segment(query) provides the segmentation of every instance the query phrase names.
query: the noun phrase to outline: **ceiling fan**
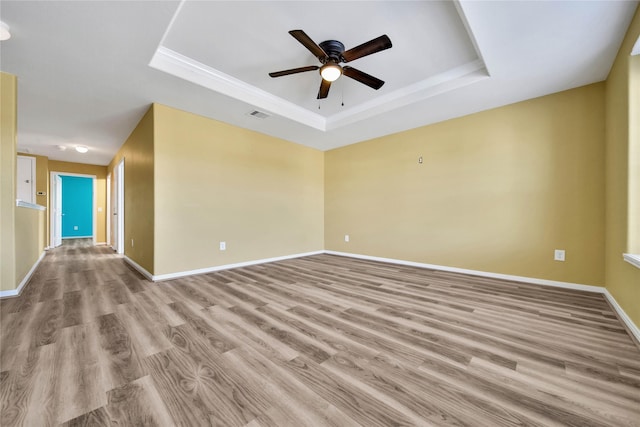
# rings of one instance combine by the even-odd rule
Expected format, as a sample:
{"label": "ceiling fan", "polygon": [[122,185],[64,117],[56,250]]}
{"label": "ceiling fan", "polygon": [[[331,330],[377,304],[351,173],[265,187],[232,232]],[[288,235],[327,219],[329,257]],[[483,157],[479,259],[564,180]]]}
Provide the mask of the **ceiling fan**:
{"label": "ceiling fan", "polygon": [[349,66],[341,66],[340,63],[350,62],[359,58],[391,48],[392,44],[388,36],[384,35],[371,40],[346,51],[343,44],[336,40],[327,40],[318,45],[302,30],[292,30],[288,32],[313,54],[324,65],[320,66],[315,65],[268,73],[273,78],[309,71],[320,70],[322,79],[317,99],[322,99],[327,97],[332,82],[338,79],[342,74],[377,90],[384,84],[382,80]]}

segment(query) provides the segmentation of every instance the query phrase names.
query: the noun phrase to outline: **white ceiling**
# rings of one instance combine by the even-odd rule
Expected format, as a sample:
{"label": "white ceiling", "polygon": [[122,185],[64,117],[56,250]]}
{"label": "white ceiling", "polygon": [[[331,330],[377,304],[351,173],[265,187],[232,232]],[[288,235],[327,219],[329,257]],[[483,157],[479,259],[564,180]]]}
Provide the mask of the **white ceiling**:
{"label": "white ceiling", "polygon": [[[153,101],[312,147],[325,150],[515,102],[605,80],[638,2],[608,1],[457,1],[375,1],[297,1],[103,1],[0,1],[0,19],[11,27],[12,39],[0,43],[0,70],[19,76],[18,148],[53,159],[107,165]],[[347,49],[386,33],[393,43],[393,48],[348,63],[387,82],[378,92],[344,76],[333,84],[327,100],[316,100],[321,76],[315,71],[271,79],[268,72],[318,64],[318,60],[287,32],[293,29],[302,29],[318,43],[331,38],[343,42]],[[57,146],[87,145],[91,150],[86,154],[58,150]],[[256,109],[271,115],[260,120],[247,114]]]}

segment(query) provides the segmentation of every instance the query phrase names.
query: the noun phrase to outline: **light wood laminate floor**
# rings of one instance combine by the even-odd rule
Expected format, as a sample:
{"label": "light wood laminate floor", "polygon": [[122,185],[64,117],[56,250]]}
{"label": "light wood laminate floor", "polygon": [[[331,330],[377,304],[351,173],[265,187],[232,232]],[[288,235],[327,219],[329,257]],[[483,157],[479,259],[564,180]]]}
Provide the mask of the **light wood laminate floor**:
{"label": "light wood laminate floor", "polygon": [[500,426],[640,426],[640,352],[602,295],[324,255],[296,259],[156,283],[146,281],[108,248],[66,245],[48,253],[21,297],[0,301],[0,370],[1,426],[85,425],[184,426],[354,426],[437,425]]}

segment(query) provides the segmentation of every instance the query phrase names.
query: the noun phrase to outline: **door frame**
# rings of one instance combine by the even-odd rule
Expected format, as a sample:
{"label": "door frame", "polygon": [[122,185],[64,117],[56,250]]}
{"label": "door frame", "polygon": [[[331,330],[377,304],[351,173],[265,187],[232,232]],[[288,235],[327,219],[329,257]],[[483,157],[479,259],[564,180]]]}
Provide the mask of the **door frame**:
{"label": "door frame", "polygon": [[111,244],[111,218],[112,214],[111,207],[111,173],[108,173],[106,177],[106,228],[105,245],[110,246]]}
{"label": "door frame", "polygon": [[119,254],[124,254],[125,245],[124,240],[125,216],[124,212],[125,206],[124,188],[125,172],[125,158],[122,158],[115,167],[113,171],[113,180],[114,188],[112,212],[109,213],[111,217],[114,241],[112,243],[112,248]]}
{"label": "door frame", "polygon": [[58,232],[61,236],[61,230],[57,230],[56,224],[55,213],[57,210],[62,208],[62,206],[57,207],[57,193],[58,191],[62,192],[62,188],[58,188],[56,184],[56,177],[71,176],[88,178],[92,178],[92,237],[93,245],[96,245],[97,239],[97,179],[96,175],[81,174],[55,171],[50,171],[50,191],[52,196],[50,198],[51,207],[50,218],[50,247],[55,248],[56,236]]}
{"label": "door frame", "polygon": [[53,199],[50,203],[51,208],[50,213],[50,248],[54,248],[61,245],[62,213],[57,213],[61,210],[62,202],[62,178],[58,175],[52,175],[50,185],[50,195],[53,195]]}

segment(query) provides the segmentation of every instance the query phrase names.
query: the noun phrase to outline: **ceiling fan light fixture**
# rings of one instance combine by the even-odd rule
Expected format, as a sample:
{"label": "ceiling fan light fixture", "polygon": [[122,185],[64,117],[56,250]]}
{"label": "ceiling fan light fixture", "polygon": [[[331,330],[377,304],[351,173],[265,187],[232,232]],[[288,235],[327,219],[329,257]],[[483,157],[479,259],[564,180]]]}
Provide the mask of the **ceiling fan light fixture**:
{"label": "ceiling fan light fixture", "polygon": [[320,72],[323,79],[329,82],[332,82],[338,79],[342,74],[342,68],[338,64],[332,63],[327,63],[321,67]]}
{"label": "ceiling fan light fixture", "polygon": [[1,21],[0,22],[0,41],[4,41],[10,39],[11,35],[9,26],[5,23]]}

